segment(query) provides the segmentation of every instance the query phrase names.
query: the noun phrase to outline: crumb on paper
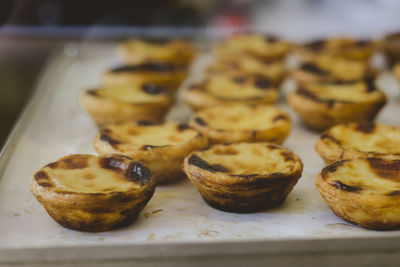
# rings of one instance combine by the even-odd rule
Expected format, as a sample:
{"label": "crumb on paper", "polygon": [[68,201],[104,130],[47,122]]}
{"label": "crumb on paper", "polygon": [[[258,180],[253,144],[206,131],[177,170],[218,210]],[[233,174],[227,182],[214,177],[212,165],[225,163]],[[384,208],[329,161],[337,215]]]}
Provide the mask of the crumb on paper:
{"label": "crumb on paper", "polygon": [[144,213],[144,217],[147,218],[151,217],[152,215],[163,211],[163,209],[159,209],[155,210],[152,210],[154,211]]}
{"label": "crumb on paper", "polygon": [[147,237],[146,241],[150,241],[154,240],[155,235],[156,234],[152,233]]}
{"label": "crumb on paper", "polygon": [[317,218],[313,217],[312,216],[312,220],[315,220]]}
{"label": "crumb on paper", "polygon": [[18,217],[20,216],[20,213],[15,213],[17,212],[13,213],[13,216]]}
{"label": "crumb on paper", "polygon": [[211,230],[207,229],[205,230],[204,230],[198,235],[201,237],[214,237],[219,235],[221,233],[215,230]]}

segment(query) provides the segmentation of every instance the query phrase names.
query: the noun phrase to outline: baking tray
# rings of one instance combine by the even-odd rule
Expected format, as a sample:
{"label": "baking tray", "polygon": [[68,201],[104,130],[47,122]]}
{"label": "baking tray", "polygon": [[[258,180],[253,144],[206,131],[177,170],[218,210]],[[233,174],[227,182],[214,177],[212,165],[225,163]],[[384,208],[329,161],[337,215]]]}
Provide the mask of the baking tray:
{"label": "baking tray", "polygon": [[[87,233],[70,230],[60,226],[51,219],[29,190],[29,180],[33,173],[43,166],[65,155],[76,153],[96,154],[91,144],[97,128],[79,104],[78,99],[81,90],[101,84],[101,73],[120,62],[115,52],[116,43],[88,43],[79,45],[71,43],[53,57],[46,67],[33,97],[15,127],[0,157],[1,180],[0,185],[0,265],[42,265],[126,266],[134,263],[138,266],[171,265],[188,266],[226,264],[237,266],[245,264],[260,265],[279,263],[283,266],[295,265],[323,264],[327,266],[336,266],[340,264],[365,264],[396,265],[400,257],[400,231],[377,231],[367,230],[343,221],[332,213],[315,188],[314,181],[318,173],[324,165],[314,149],[317,134],[305,128],[284,101],[284,96],[277,104],[290,113],[293,120],[293,129],[285,145],[301,157],[304,164],[303,175],[284,203],[279,207],[267,211],[250,214],[236,214],[219,211],[208,206],[187,179],[175,184],[158,187],[152,199],[134,223],[122,229],[101,233]],[[398,125],[400,121],[400,102],[397,82],[388,74],[382,74],[378,81],[389,97],[389,102],[380,115],[377,121]],[[180,101],[168,116],[172,119],[186,120],[191,110]],[[211,58],[206,52],[198,58],[188,79],[198,79],[202,68]],[[290,81],[285,83],[283,94],[292,88]]]}

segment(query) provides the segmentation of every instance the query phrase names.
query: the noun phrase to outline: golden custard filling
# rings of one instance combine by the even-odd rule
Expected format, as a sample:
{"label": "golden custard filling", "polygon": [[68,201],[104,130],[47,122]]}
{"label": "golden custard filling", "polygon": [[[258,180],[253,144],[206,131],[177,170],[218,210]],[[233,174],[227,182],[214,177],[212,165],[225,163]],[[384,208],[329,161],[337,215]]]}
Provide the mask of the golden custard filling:
{"label": "golden custard filling", "polygon": [[378,90],[369,91],[369,85],[365,82],[356,82],[358,83],[341,84],[327,83],[311,84],[307,84],[305,87],[306,90],[316,97],[322,100],[332,100],[354,102],[358,103],[361,102],[366,102],[375,100],[378,98],[382,97],[382,93]]}
{"label": "golden custard filling", "polygon": [[207,150],[194,153],[212,167],[223,172],[227,172],[232,175],[247,175],[251,174],[264,175],[269,175],[273,173],[280,173],[289,174],[295,169],[298,163],[298,158],[291,152],[278,146],[266,143],[241,143],[233,145],[216,145]]}
{"label": "golden custard filling", "polygon": [[181,124],[173,122],[166,122],[159,125],[148,125],[142,126],[135,123],[127,123],[116,125],[110,125],[101,131],[106,133],[108,137],[118,142],[118,148],[124,150],[124,149],[129,150],[140,148],[144,145],[151,146],[173,146],[185,143],[197,137],[199,133],[195,130]]}
{"label": "golden custard filling", "polygon": [[269,82],[266,78],[259,78],[249,77],[244,75],[235,77],[222,75],[212,75],[205,85],[205,90],[209,93],[219,98],[228,100],[243,99],[262,98],[271,93],[272,88]]}
{"label": "golden custard filling", "polygon": [[350,124],[348,125],[339,125],[332,128],[328,131],[328,134],[340,142],[340,146],[346,149],[354,149],[363,152],[374,152],[386,154],[400,154],[400,128],[398,127],[381,124],[371,125],[362,127],[355,124]]}
{"label": "golden custard filling", "polygon": [[282,123],[290,120],[288,114],[273,106],[248,106],[239,104],[235,105],[218,106],[210,108],[197,112],[194,119],[199,118],[205,122],[207,127],[215,129],[228,130],[251,130],[266,129],[276,127]]}
{"label": "golden custard filling", "polygon": [[[365,159],[357,159],[340,161],[328,166],[322,172],[322,176],[323,180],[331,185],[350,192],[360,192],[373,195],[387,195],[400,190],[400,160],[385,160],[378,158],[369,158]],[[329,166],[333,166],[335,167],[333,172],[325,171]]]}
{"label": "golden custard filling", "polygon": [[76,159],[75,164],[79,161],[84,163],[81,167],[73,164],[69,168],[62,160],[49,165],[43,168],[40,172],[45,174],[54,183],[54,187],[49,187],[54,191],[81,193],[98,193],[121,192],[137,189],[141,186],[125,177],[126,162],[120,161],[116,161],[116,163],[121,170],[120,172],[101,166],[101,158],[87,155],[85,159],[81,158]]}
{"label": "golden custard filling", "polygon": [[97,96],[112,99],[120,102],[131,103],[147,103],[164,101],[168,96],[166,90],[161,88],[154,85],[143,85],[143,87],[139,86],[125,86],[105,87],[94,90],[94,91]]}

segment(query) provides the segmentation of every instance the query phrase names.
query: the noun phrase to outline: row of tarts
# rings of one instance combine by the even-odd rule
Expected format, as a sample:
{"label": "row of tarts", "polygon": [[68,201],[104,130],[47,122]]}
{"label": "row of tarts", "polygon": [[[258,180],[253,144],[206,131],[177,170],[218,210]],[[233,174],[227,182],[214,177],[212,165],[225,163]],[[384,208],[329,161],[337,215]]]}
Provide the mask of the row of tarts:
{"label": "row of tarts", "polygon": [[[70,155],[47,165],[35,173],[31,181],[31,190],[53,219],[65,227],[85,231],[104,231],[121,227],[133,221],[152,197],[156,184],[170,183],[186,175],[197,188],[203,198],[210,206],[225,211],[246,213],[272,208],[283,202],[301,176],[303,165],[299,157],[289,150],[280,146],[290,131],[291,123],[287,113],[269,104],[275,102],[279,93],[278,88],[286,73],[284,59],[293,46],[275,37],[252,34],[235,36],[215,46],[214,50],[217,60],[207,68],[204,80],[186,86],[183,96],[187,103],[196,111],[187,124],[161,121],[172,104],[178,87],[187,74],[189,65],[196,53],[191,45],[182,40],[156,41],[132,40],[121,45],[120,50],[129,65],[112,69],[104,74],[104,87],[85,91],[80,102],[100,127],[93,144],[100,156],[84,155]],[[345,39],[330,39],[301,46],[297,51],[300,63],[291,73],[299,85],[288,97],[290,103],[307,125],[316,130],[327,130],[320,135],[316,150],[329,165],[322,170],[316,181],[317,188],[335,213],[342,218],[370,229],[391,229],[400,226],[400,157],[400,128],[371,122],[386,102],[386,98],[373,82],[376,71],[367,63],[375,48],[374,42]]]}

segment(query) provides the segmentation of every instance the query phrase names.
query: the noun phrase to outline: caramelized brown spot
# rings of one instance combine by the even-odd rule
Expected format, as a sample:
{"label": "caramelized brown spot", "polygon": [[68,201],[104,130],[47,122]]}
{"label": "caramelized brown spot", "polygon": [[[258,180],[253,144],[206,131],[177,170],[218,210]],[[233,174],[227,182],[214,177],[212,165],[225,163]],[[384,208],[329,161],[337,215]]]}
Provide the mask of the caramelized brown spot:
{"label": "caramelized brown spot", "polygon": [[281,154],[284,158],[285,161],[295,161],[295,157],[294,157],[293,153],[292,153],[288,151],[282,151]]}
{"label": "caramelized brown spot", "polygon": [[352,186],[342,183],[344,182],[338,181],[334,181],[334,182],[330,184],[338,189],[349,192],[358,192],[364,190],[360,187]]}
{"label": "caramelized brown spot", "polygon": [[147,83],[143,84],[142,87],[141,87],[143,91],[149,94],[155,95],[158,94],[168,94],[168,90],[160,86],[151,83]]}
{"label": "caramelized brown spot", "polygon": [[400,181],[400,160],[387,160],[379,158],[367,158],[366,160],[369,164],[372,169],[376,172],[376,174],[382,178],[389,179],[397,181]]}
{"label": "caramelized brown spot", "polygon": [[270,83],[268,79],[264,77],[257,77],[254,82],[254,85],[260,89],[268,89],[266,88],[270,87]]}
{"label": "caramelized brown spot", "polygon": [[227,172],[230,170],[220,164],[213,164],[211,165],[209,164],[205,161],[195,154],[194,154],[188,159],[188,163],[192,165],[196,166],[202,169],[207,170],[211,172]]}
{"label": "caramelized brown spot", "polygon": [[34,175],[34,179],[38,182],[40,180],[49,180],[49,178],[46,172],[44,171],[40,171],[38,172]]}
{"label": "caramelized brown spot", "polygon": [[341,142],[332,136],[327,133],[323,133],[322,135],[321,133],[320,139],[328,139],[335,143],[339,145],[341,144]]}
{"label": "caramelized brown spot", "polygon": [[56,162],[50,163],[45,166],[48,167],[52,169],[54,169],[58,167],[59,166],[59,162],[58,161]]}
{"label": "caramelized brown spot", "polygon": [[125,163],[121,158],[114,156],[111,156],[107,157],[102,157],[99,159],[99,163],[101,167],[105,169],[116,170],[121,170],[125,168]]}
{"label": "caramelized brown spot", "polygon": [[325,40],[321,39],[320,40],[316,40],[306,44],[305,47],[306,47],[312,50],[320,50],[324,47],[325,43]]}
{"label": "caramelized brown spot", "polygon": [[86,91],[87,94],[98,97],[98,90],[97,89],[94,89]]}
{"label": "caramelized brown spot", "polygon": [[161,122],[157,122],[146,120],[138,120],[137,123],[137,125],[142,126],[148,126],[159,125],[163,123]]}
{"label": "caramelized brown spot", "polygon": [[184,131],[188,129],[190,129],[190,128],[187,124],[181,123],[177,126],[178,131]]}
{"label": "caramelized brown spot", "polygon": [[305,62],[300,65],[300,69],[305,71],[313,73],[319,75],[324,76],[329,74],[329,72],[325,70],[320,68],[320,67],[313,63],[309,62]]}
{"label": "caramelized brown spot", "polygon": [[106,134],[105,135],[104,133],[100,135],[100,140],[108,143],[111,145],[117,145],[121,143],[120,141],[114,139],[110,136]]}
{"label": "caramelized brown spot", "polygon": [[132,162],[134,163],[130,163],[125,173],[125,178],[133,182],[143,185],[149,182],[152,176],[152,172],[144,165],[138,162]]}
{"label": "caramelized brown spot", "polygon": [[333,163],[323,168],[321,172],[321,175],[323,179],[326,179],[329,174],[334,172],[341,166],[345,163],[349,161],[350,160],[342,160]]}
{"label": "caramelized brown spot", "polygon": [[288,120],[287,116],[286,116],[282,114],[281,114],[277,116],[273,119],[273,123],[274,122],[281,120]]}
{"label": "caramelized brown spot", "polygon": [[385,195],[389,196],[394,197],[396,196],[400,196],[400,190],[397,190],[390,192]]}
{"label": "caramelized brown spot", "polygon": [[53,184],[49,182],[38,182],[39,185],[43,187],[53,187]]}
{"label": "caramelized brown spot", "polygon": [[82,169],[88,167],[88,156],[86,155],[76,155],[69,157],[65,158],[62,160],[63,166],[66,169]]}
{"label": "caramelized brown spot", "polygon": [[204,120],[198,117],[197,117],[194,119],[197,124],[204,126],[208,125],[207,124]]}
{"label": "caramelized brown spot", "polygon": [[361,124],[358,124],[355,129],[356,130],[364,133],[367,134],[373,133],[375,129],[375,124],[371,123],[365,123]]}

